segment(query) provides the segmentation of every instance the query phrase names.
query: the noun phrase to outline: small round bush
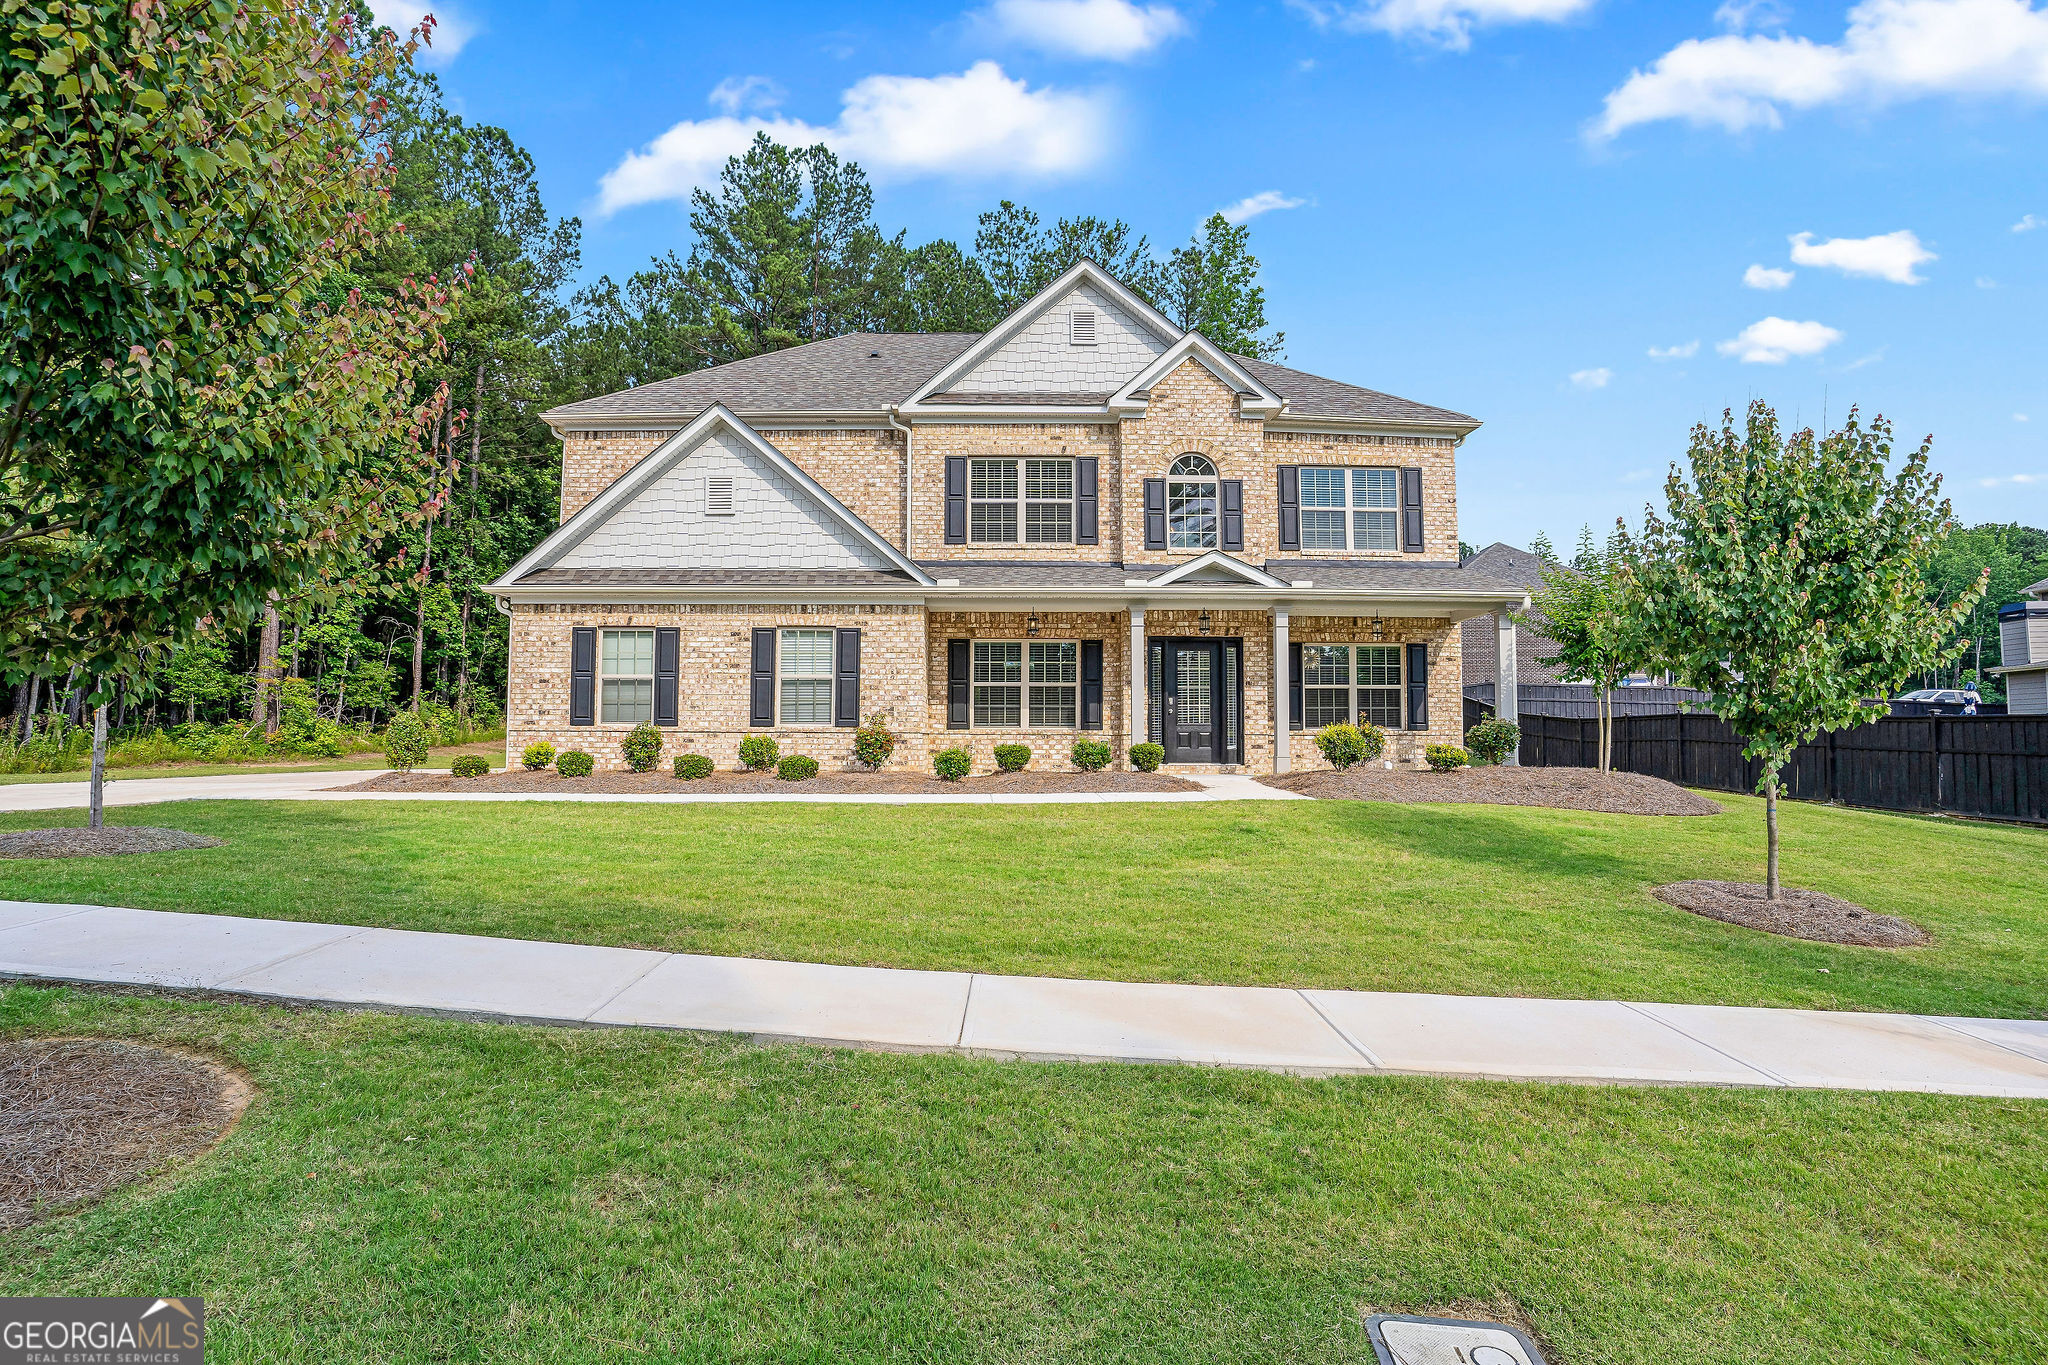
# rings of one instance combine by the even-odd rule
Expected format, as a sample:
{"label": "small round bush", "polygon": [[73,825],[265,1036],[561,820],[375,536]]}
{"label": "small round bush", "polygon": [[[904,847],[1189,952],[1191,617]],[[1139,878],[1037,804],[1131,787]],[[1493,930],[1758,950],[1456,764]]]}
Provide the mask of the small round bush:
{"label": "small round bush", "polygon": [[1089,772],[1101,771],[1113,760],[1113,749],[1107,741],[1081,739],[1074,743],[1070,757],[1075,766]]}
{"label": "small round bush", "polygon": [[385,750],[388,767],[401,771],[409,771],[424,764],[427,758],[429,741],[428,731],[418,716],[410,712],[400,712],[393,719],[386,731]]}
{"label": "small round bush", "polygon": [[580,778],[590,776],[594,768],[594,761],[591,755],[583,751],[572,750],[562,752],[556,759],[556,769],[563,777]]}
{"label": "small round bush", "polygon": [[673,766],[675,777],[684,780],[698,780],[710,777],[716,769],[713,761],[707,756],[695,754],[687,754],[676,756]]}
{"label": "small round bush", "polygon": [[529,745],[522,752],[521,765],[528,771],[542,771],[553,765],[556,751],[551,742],[540,741]]}
{"label": "small round bush", "polygon": [[1385,749],[1385,734],[1376,726],[1369,724],[1361,726],[1341,723],[1325,727],[1315,734],[1315,743],[1327,761],[1335,768],[1341,771],[1361,762],[1377,759]]}
{"label": "small round bush", "polygon": [[994,747],[994,756],[998,769],[1004,772],[1015,772],[1023,770],[1028,764],[1032,752],[1028,746],[1020,744],[1000,744]]}
{"label": "small round bush", "polygon": [[776,766],[780,756],[779,746],[775,739],[767,735],[749,734],[742,739],[739,748],[739,758],[746,767],[755,771],[766,771]]}
{"label": "small round bush", "polygon": [[657,762],[663,743],[663,736],[652,724],[643,722],[630,731],[621,744],[621,750],[629,768],[635,772],[650,772]]}
{"label": "small round bush", "polygon": [[933,755],[933,768],[938,777],[947,781],[957,781],[967,776],[972,769],[972,755],[967,749],[955,747],[940,751]]}
{"label": "small round bush", "polygon": [[1465,746],[1471,754],[1484,763],[1499,764],[1518,749],[1520,736],[1517,725],[1495,718],[1490,718],[1477,723],[1465,735]]}
{"label": "small round bush", "polygon": [[888,727],[886,713],[868,719],[855,732],[853,747],[854,757],[859,763],[872,770],[879,769],[889,761],[900,741],[900,736]]}
{"label": "small round bush", "polygon": [[1466,766],[1470,759],[1465,749],[1456,745],[1430,744],[1425,748],[1425,760],[1431,769],[1438,772],[1447,772]]}
{"label": "small round bush", "polygon": [[1137,770],[1149,773],[1157,771],[1163,762],[1165,755],[1164,747],[1158,744],[1146,742],[1133,745],[1129,751],[1130,760]]}
{"label": "small round bush", "polygon": [[481,778],[490,772],[490,761],[482,755],[462,755],[453,760],[451,767],[452,775],[459,778]]}
{"label": "small round bush", "polygon": [[776,772],[778,778],[785,781],[800,781],[814,778],[819,773],[819,763],[813,758],[800,755],[791,755],[781,759],[777,765]]}

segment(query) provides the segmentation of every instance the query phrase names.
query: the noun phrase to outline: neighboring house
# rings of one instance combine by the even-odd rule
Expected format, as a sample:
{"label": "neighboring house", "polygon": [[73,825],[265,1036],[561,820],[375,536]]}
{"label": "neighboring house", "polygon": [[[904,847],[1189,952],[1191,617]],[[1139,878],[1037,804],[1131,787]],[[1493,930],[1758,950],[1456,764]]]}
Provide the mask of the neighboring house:
{"label": "neighboring house", "polygon": [[2026,588],[2027,600],[2001,606],[1999,616],[2002,666],[1987,671],[2002,675],[2006,690],[2008,715],[2048,715],[2048,578]]}
{"label": "neighboring house", "polygon": [[729,765],[750,730],[832,765],[849,759],[854,726],[880,714],[904,737],[895,761],[921,767],[936,750],[965,745],[987,769],[996,743],[1029,743],[1038,766],[1065,767],[1075,738],[1160,742],[1182,770],[1279,770],[1321,762],[1303,732],[1356,717],[1390,730],[1390,756],[1405,761],[1461,735],[1460,621],[1525,603],[1522,586],[1458,564],[1454,451],[1479,422],[1466,416],[1221,351],[1197,333],[1185,333],[1093,264],[1082,262],[986,334],[855,334],[767,354],[557,408],[543,415],[563,442],[562,527],[490,587],[511,620],[508,755],[539,739],[620,766],[619,740],[641,720],[670,730],[665,753],[700,752]]}
{"label": "neighboring house", "polygon": [[[1465,569],[1532,591],[1543,587],[1543,561],[1535,554],[1497,541],[1463,561]],[[1561,668],[1540,661],[1557,653],[1557,645],[1542,632],[1543,619],[1534,613],[1522,613],[1515,635],[1517,681],[1524,685],[1568,682]],[[1498,618],[1492,615],[1467,619],[1461,626],[1464,686],[1498,682]],[[1485,699],[1490,706],[1492,699],[1490,692]]]}

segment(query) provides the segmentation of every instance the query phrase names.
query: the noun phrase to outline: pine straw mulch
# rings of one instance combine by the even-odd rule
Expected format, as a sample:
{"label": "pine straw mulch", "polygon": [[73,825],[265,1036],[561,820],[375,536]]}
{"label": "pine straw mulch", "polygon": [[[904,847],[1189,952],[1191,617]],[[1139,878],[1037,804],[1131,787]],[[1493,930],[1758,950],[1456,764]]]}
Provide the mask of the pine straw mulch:
{"label": "pine straw mulch", "polygon": [[0,1044],[0,1232],[23,1227],[152,1174],[175,1161],[204,1153],[225,1136],[253,1096],[247,1081],[215,1063],[186,1053],[149,1045],[98,1039],[46,1039]]}
{"label": "pine straw mulch", "polygon": [[706,778],[684,781],[665,768],[652,772],[600,771],[583,778],[567,778],[552,770],[495,772],[479,778],[457,778],[445,772],[386,773],[341,790],[402,792],[650,794],[719,795],[733,794],[818,795],[980,795],[1198,791],[1199,784],[1160,773],[1057,771],[996,772],[949,782],[931,775],[893,771],[878,772],[824,771],[807,780],[783,781],[772,772],[720,771]]}
{"label": "pine straw mulch", "polygon": [[52,828],[0,833],[0,859],[82,857],[188,850],[219,846],[223,840],[161,827],[137,826],[107,826],[97,831],[84,827]]}
{"label": "pine straw mulch", "polygon": [[1720,804],[1663,779],[1625,771],[1604,773],[1588,768],[1492,766],[1458,769],[1445,773],[1401,767],[1390,770],[1374,764],[1361,764],[1342,772],[1318,770],[1260,777],[1266,785],[1322,799],[1353,799],[1409,803],[1468,803],[1548,807],[1606,813],[1667,816],[1713,815],[1722,811]]}
{"label": "pine straw mulch", "polygon": [[1690,913],[1760,931],[1819,942],[1859,946],[1894,948],[1920,946],[1932,941],[1925,931],[1907,919],[1875,913],[1833,895],[1805,889],[1782,887],[1779,901],[1768,901],[1763,884],[1696,880],[1657,886],[1652,893],[1658,899]]}

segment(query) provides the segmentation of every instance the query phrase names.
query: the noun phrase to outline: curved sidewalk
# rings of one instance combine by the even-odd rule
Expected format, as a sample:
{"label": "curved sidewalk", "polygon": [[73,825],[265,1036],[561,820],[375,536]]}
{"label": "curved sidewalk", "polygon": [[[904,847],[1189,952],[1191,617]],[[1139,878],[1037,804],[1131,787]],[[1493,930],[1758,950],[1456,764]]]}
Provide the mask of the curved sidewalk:
{"label": "curved sidewalk", "polygon": [[159,985],[332,1005],[443,1013],[508,1021],[691,1029],[822,1043],[1030,1058],[1190,1063],[1316,1073],[1397,1073],[1513,1079],[1891,1090],[2048,1099],[2048,1021],[1965,1019],[1735,1007],[1109,982],[795,963],[349,926],[0,900],[0,975],[79,982]]}

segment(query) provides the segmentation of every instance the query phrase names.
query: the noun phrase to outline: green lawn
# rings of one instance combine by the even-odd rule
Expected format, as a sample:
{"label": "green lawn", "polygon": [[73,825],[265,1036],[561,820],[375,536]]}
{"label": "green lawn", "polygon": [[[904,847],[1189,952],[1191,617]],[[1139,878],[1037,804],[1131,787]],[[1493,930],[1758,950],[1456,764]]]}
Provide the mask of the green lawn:
{"label": "green lawn", "polygon": [[259,1098],[214,1154],[78,1212],[0,1238],[0,1295],[201,1293],[208,1303],[210,1360],[237,1361],[878,1361],[1367,1362],[1363,1314],[1473,1300],[1518,1304],[1553,1342],[1555,1365],[2016,1361],[2048,1359],[2048,1129],[2042,1104],[1933,1096],[1520,1085],[1385,1078],[1312,1079],[1189,1068],[1027,1064],[783,1047],[629,1030],[548,1030],[17,987],[0,993],[0,1036],[107,1034],[198,1048],[247,1069]]}
{"label": "green lawn", "polygon": [[[275,772],[284,773],[387,769],[382,753],[361,753],[338,759],[309,759],[210,763],[198,762],[109,769],[106,776],[111,780],[212,776]],[[448,769],[456,757],[473,753],[490,758],[495,766],[503,765],[504,745],[502,739],[469,744],[432,748],[423,769]],[[89,771],[0,774],[0,785],[26,783],[83,782],[89,780]]]}
{"label": "green lawn", "polygon": [[[2048,832],[1793,804],[1784,811],[1786,878],[1917,920],[1935,935],[1931,948],[1893,951],[1809,944],[1700,919],[1654,901],[1647,889],[1678,878],[1760,878],[1762,843],[1758,802],[1726,797],[1730,810],[1717,818],[1658,819],[1486,806],[1417,807],[1353,802],[971,807],[372,802],[189,803],[114,810],[111,818],[216,834],[225,847],[132,859],[15,861],[3,865],[8,898],[114,904],[831,962],[1113,978],[1782,1005],[2038,1017],[2048,1011]],[[0,830],[81,818],[70,813],[0,815]]]}

